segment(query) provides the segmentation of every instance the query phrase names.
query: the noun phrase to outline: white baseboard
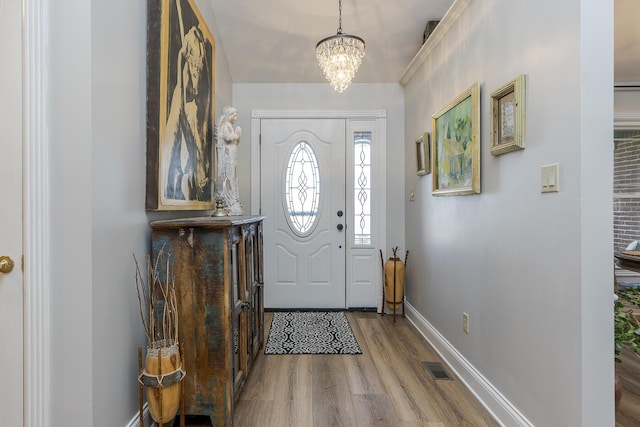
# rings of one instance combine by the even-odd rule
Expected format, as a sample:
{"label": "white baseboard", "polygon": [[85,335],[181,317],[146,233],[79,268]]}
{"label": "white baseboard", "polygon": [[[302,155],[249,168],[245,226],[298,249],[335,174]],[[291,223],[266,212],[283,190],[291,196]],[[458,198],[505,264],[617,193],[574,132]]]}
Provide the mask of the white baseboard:
{"label": "white baseboard", "polygon": [[[143,409],[143,414],[144,426],[153,426],[154,424],[149,412],[148,403],[145,402]],[[126,426],[127,427],[141,427],[140,421],[139,410]]]}
{"label": "white baseboard", "polygon": [[431,345],[459,378],[502,426],[512,426],[533,427],[532,423],[528,420],[469,362],[409,303],[405,302],[407,318]]}

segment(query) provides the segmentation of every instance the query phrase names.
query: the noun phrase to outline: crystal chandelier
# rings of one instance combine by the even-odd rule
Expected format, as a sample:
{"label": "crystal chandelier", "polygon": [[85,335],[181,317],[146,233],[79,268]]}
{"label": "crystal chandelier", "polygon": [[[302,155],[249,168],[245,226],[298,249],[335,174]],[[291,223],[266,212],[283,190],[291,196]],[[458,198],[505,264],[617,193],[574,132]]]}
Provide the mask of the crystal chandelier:
{"label": "crystal chandelier", "polygon": [[365,43],[363,39],[355,36],[342,33],[342,0],[339,0],[339,26],[336,35],[327,37],[319,41],[316,46],[316,56],[323,71],[325,76],[335,90],[341,93],[348,87],[356,73],[360,65],[365,52]]}

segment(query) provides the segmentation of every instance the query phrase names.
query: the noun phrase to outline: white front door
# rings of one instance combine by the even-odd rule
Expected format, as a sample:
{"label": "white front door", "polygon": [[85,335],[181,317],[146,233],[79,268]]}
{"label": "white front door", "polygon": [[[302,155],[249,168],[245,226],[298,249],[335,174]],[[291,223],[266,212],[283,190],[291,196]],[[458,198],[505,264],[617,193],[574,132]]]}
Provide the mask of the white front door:
{"label": "white front door", "polygon": [[265,308],[346,308],[345,277],[345,155],[345,119],[263,119],[261,123],[261,213],[267,217],[264,223],[264,242]]}
{"label": "white front door", "polygon": [[23,426],[23,300],[21,259],[22,253],[22,111],[21,1],[0,0],[0,50],[3,60],[0,82],[0,126],[2,133],[0,137],[0,183],[2,190],[0,194],[0,258],[0,268],[3,264],[6,270],[9,259],[15,263],[12,271],[0,272],[0,347],[1,351],[0,374],[3,392],[0,401],[1,424],[9,426]]}

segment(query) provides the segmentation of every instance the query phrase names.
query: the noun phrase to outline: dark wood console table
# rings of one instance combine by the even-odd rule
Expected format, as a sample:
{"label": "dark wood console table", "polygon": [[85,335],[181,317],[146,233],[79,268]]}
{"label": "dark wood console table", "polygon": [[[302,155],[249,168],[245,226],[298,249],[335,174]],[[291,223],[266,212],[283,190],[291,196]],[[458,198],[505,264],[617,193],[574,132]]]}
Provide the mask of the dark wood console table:
{"label": "dark wood console table", "polygon": [[213,426],[232,426],[235,404],[262,346],[264,338],[263,269],[263,237],[261,216],[231,216],[227,217],[200,217],[155,221],[151,223],[153,260],[162,249],[173,255],[173,271],[179,314],[179,339],[184,347],[186,377],[183,383],[185,398],[185,415],[209,415]]}

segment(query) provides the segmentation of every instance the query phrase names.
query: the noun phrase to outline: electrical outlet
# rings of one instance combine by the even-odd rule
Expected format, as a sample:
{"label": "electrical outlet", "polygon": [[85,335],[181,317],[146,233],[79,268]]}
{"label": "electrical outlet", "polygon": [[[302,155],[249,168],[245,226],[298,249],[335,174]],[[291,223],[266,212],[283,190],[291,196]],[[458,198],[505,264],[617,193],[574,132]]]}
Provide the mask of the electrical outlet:
{"label": "electrical outlet", "polygon": [[469,334],[469,316],[467,313],[463,312],[463,331],[467,334]]}

